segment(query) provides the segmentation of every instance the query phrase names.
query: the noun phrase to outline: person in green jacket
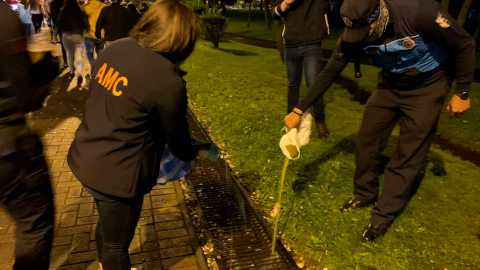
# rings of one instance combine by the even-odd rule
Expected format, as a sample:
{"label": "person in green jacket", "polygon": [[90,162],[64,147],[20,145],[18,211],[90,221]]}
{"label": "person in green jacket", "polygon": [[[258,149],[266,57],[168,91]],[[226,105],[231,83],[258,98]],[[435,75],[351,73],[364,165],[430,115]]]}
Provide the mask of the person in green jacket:
{"label": "person in green jacket", "polygon": [[102,29],[101,39],[99,39],[95,36],[96,24],[101,11],[106,5],[98,0],[91,0],[81,6],[83,11],[87,16],[89,21],[90,27],[89,31],[85,31],[85,44],[87,52],[87,56],[91,66],[95,60],[94,53],[95,51],[97,55],[104,49],[105,43],[104,36],[104,32]]}

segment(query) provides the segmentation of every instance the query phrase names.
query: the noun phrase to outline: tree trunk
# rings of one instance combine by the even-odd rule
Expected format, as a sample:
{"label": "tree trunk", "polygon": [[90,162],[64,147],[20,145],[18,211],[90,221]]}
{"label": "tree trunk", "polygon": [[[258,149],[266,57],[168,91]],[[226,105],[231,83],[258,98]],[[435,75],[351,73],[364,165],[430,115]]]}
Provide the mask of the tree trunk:
{"label": "tree trunk", "polygon": [[264,4],[265,4],[264,8],[265,18],[266,25],[268,30],[271,30],[271,26],[269,12],[269,7],[268,9],[269,4],[268,0],[264,0]]}
{"label": "tree trunk", "polygon": [[442,8],[446,11],[447,11],[448,13],[449,9],[450,0],[442,0]]}
{"label": "tree trunk", "polygon": [[260,12],[264,12],[263,11],[264,0],[260,0]]}
{"label": "tree trunk", "polygon": [[[283,19],[275,19],[274,21],[274,25],[276,33],[276,39],[278,48],[282,62],[285,62],[284,55],[285,48],[284,47],[284,42],[282,32],[283,34]],[[275,6],[275,0],[270,0],[270,4],[272,8],[273,7]]]}
{"label": "tree trunk", "polygon": [[247,27],[250,27],[251,17],[251,12],[252,4],[253,0],[250,1],[249,10],[249,15],[247,25]]}
{"label": "tree trunk", "polygon": [[463,5],[459,15],[458,18],[457,22],[462,26],[464,26],[465,23],[468,16],[470,7],[473,1],[474,0],[465,0],[464,4]]}

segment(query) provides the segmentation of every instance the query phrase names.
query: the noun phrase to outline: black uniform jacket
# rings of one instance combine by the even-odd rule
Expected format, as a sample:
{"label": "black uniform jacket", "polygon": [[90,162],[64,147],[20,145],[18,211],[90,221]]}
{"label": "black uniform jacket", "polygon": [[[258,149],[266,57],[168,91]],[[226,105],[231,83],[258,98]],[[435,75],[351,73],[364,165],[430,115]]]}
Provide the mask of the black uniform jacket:
{"label": "black uniform jacket", "polygon": [[96,191],[109,195],[125,198],[132,198],[142,196],[150,192],[155,184],[159,170],[159,165],[166,143],[174,155],[185,162],[193,160],[198,150],[192,145],[186,117],[187,103],[186,83],[182,78],[178,67],[158,53],[140,46],[137,41],[127,38],[113,43],[102,52],[93,65],[90,86],[90,95],[85,106],[85,116],[77,131],[68,156],[68,162],[74,174],[82,184]]}
{"label": "black uniform jacket", "polygon": [[278,19],[284,18],[285,23],[283,33],[284,42],[286,47],[294,47],[320,43],[321,41],[329,38],[329,27],[326,12],[325,0],[299,0],[293,3],[289,9],[285,12],[282,12],[280,6],[283,0],[277,0],[273,18]]}
{"label": "black uniform jacket", "polygon": [[[427,86],[445,77],[445,71],[451,68],[457,83],[457,92],[468,92],[474,76],[475,58],[475,41],[452,17],[442,10],[440,4],[433,0],[385,0],[390,14],[390,23],[383,38],[374,44],[368,44],[364,42],[352,43],[346,43],[340,38],[336,50],[327,65],[317,77],[315,82],[311,86],[306,95],[298,104],[297,108],[304,111],[333,84],[336,78],[343,70],[354,56],[363,53],[368,46],[381,44],[385,49],[388,44],[404,40],[408,40],[407,44],[413,40],[420,38],[429,42],[439,48],[447,55],[449,60],[438,68],[427,72],[419,72],[415,69],[399,72],[392,72],[383,68],[378,81],[389,88],[403,90],[412,90]],[[414,50],[408,55],[404,54],[408,49],[398,52],[389,52],[391,61],[401,61],[401,65],[409,64],[409,57],[415,60]],[[387,65],[395,65],[395,63],[387,63]]]}

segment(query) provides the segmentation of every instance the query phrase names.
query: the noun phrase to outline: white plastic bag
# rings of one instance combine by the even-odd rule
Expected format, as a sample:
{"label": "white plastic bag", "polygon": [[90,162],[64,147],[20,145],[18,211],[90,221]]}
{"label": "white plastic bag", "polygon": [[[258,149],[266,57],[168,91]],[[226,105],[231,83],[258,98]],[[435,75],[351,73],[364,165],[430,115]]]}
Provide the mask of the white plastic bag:
{"label": "white plastic bag", "polygon": [[305,113],[302,117],[301,122],[299,128],[293,128],[282,137],[279,144],[281,149],[283,153],[287,158],[291,160],[297,160],[300,156],[300,148],[308,144],[310,140],[312,122],[313,116],[309,113]]}

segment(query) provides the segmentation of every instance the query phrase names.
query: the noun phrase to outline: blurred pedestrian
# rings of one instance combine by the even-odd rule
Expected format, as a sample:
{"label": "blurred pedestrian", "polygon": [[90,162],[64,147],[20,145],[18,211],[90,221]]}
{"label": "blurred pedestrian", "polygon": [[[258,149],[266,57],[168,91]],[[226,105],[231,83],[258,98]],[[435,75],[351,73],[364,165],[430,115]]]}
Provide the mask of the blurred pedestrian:
{"label": "blurred pedestrian", "polygon": [[[275,19],[280,20],[283,16],[285,23],[285,28],[283,34],[285,46],[285,60],[287,69],[288,83],[288,101],[287,113],[290,113],[298,103],[300,95],[300,88],[303,78],[304,72],[307,87],[311,86],[322,69],[322,41],[328,39],[330,32],[326,12],[325,0],[285,0],[277,0],[275,10]],[[325,107],[323,97],[321,97],[314,102],[313,106],[315,124],[319,138],[325,138],[329,136],[329,131],[326,124]]]}
{"label": "blurred pedestrian", "polygon": [[21,21],[24,33],[27,37],[31,37],[31,29],[32,23],[30,11],[30,6],[28,1],[26,0],[22,0],[20,1],[22,2],[18,3],[19,17]]}
{"label": "blurred pedestrian", "polygon": [[[69,75],[72,79],[75,75],[75,71],[77,71],[77,80],[80,84],[83,80],[82,74],[83,70],[83,61],[84,39],[83,40],[84,31],[89,29],[88,19],[81,9],[77,1],[78,0],[65,0],[64,6],[61,10],[57,22],[59,28],[62,35],[62,42],[65,48],[67,55],[67,61],[70,71]],[[75,67],[74,58],[77,64],[77,70]]]}
{"label": "blurred pedestrian", "polygon": [[67,60],[67,54],[62,42],[62,35],[58,26],[57,23],[61,8],[63,7],[63,0],[52,0],[50,4],[50,15],[52,19],[52,22],[54,26],[54,30],[58,36],[59,42],[57,40],[57,44],[59,43],[61,44],[62,52],[63,63],[63,67],[68,67]]}
{"label": "blurred pedestrian", "polygon": [[31,17],[35,32],[36,33],[40,32],[43,20],[43,16],[42,7],[38,0],[29,0],[30,5],[30,9]]}
{"label": "blurred pedestrian", "polygon": [[85,14],[88,18],[89,23],[90,27],[85,33],[85,44],[87,53],[87,57],[89,61],[91,66],[92,66],[95,59],[94,54],[95,52],[98,56],[104,48],[105,44],[104,38],[105,34],[103,30],[101,32],[101,36],[99,39],[95,36],[96,24],[101,11],[106,5],[98,0],[89,0],[86,4],[82,5],[82,9]]}
{"label": "blurred pedestrian", "polygon": [[99,219],[96,229],[96,242],[99,261],[105,270],[131,270],[131,264],[128,249],[135,233],[142,208],[143,197],[150,192],[156,183],[161,159],[166,143],[174,156],[185,162],[193,161],[197,154],[197,147],[192,144],[186,116],[188,100],[183,74],[177,66],[192,53],[196,41],[200,34],[200,23],[194,12],[177,0],[158,0],[140,20],[131,33],[131,38],[122,39],[108,46],[94,62],[90,84],[90,96],[85,107],[85,116],[76,133],[75,139],[69,151],[68,162],[74,174],[88,192],[94,197],[99,213]]}
{"label": "blurred pedestrian", "polygon": [[112,4],[102,9],[98,18],[95,31],[95,35],[99,40],[101,37],[101,31],[104,30],[105,32],[105,45],[108,46],[112,42],[119,39],[127,37],[129,32],[133,28],[134,24],[130,11],[120,5],[122,1],[118,0],[112,0]]}
{"label": "blurred pedestrian", "polygon": [[[42,145],[39,137],[28,128],[25,119],[25,114],[40,109],[48,92],[43,83],[40,87],[37,81],[31,78],[40,78],[45,83],[50,82],[58,73],[58,63],[52,63],[53,69],[49,69],[43,66],[38,69],[38,64],[32,65],[26,49],[27,41],[21,22],[14,11],[4,2],[0,2],[0,104],[0,168],[0,202],[6,209],[16,223],[15,234],[15,262],[13,266],[13,270],[49,270],[49,257],[52,245],[54,226],[54,211],[53,194],[47,165],[43,155]],[[44,76],[43,71],[52,70],[49,76]],[[11,252],[3,248],[2,252]]]}
{"label": "blurred pedestrian", "polygon": [[141,15],[138,11],[135,5],[136,4],[130,3],[127,4],[127,9],[130,11],[133,22],[133,25],[135,25],[139,20],[141,16]]}
{"label": "blurred pedestrian", "polygon": [[148,11],[149,7],[147,3],[146,2],[142,2],[141,7],[139,10],[140,14],[142,15],[146,13]]}
{"label": "blurred pedestrian", "polygon": [[51,9],[51,5],[53,1],[54,0],[45,0],[44,5],[43,3],[44,11],[44,15],[46,18],[48,27],[50,28],[51,42],[51,43],[56,44],[59,42],[57,30],[56,32],[55,27],[55,22],[52,18]]}

